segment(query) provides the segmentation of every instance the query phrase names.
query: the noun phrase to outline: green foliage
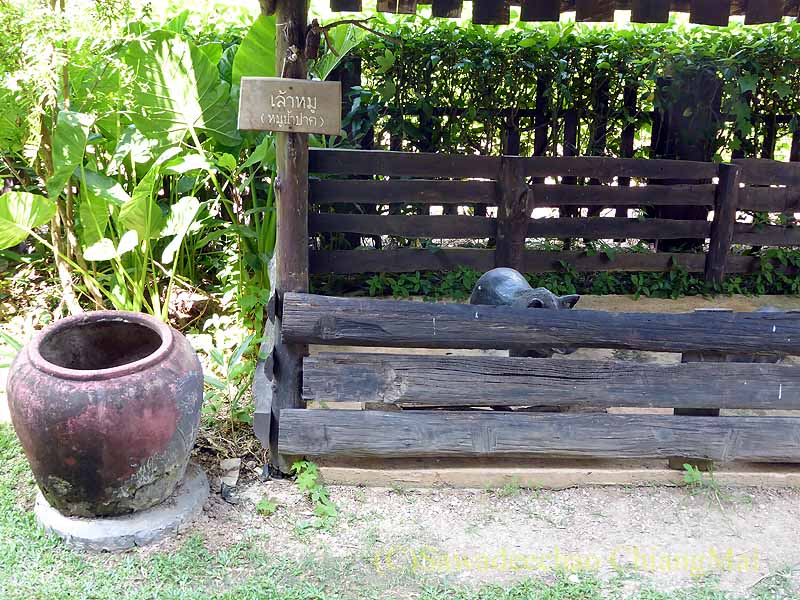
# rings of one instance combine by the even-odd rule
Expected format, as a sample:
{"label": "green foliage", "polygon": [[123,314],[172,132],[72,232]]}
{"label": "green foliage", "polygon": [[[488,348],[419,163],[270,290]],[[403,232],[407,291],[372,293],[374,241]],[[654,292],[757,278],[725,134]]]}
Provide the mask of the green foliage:
{"label": "green foliage", "polygon": [[255,507],[257,513],[263,516],[269,517],[274,514],[277,510],[278,506],[277,502],[271,499],[265,497],[258,501]]}
{"label": "green foliage", "polygon": [[321,529],[330,527],[338,514],[338,510],[330,498],[327,489],[321,482],[317,465],[309,461],[298,461],[293,464],[291,468],[295,478],[295,482],[299,489],[306,494],[313,505],[316,518],[304,523],[300,524],[299,529],[304,530],[309,528]]}
{"label": "green foliage", "polygon": [[[525,275],[532,287],[546,287],[556,294],[628,295],[672,299],[688,296],[723,294],[768,295],[797,295],[800,291],[800,279],[796,275],[800,270],[800,250],[776,248],[762,250],[759,267],[754,273],[729,275],[720,286],[708,284],[701,275],[691,273],[675,262],[666,272],[605,272],[579,273],[569,264],[563,261],[559,272]],[[418,296],[434,299],[466,300],[481,274],[464,266],[448,272],[435,272],[431,271],[399,274],[367,274],[348,277],[319,276],[312,278],[312,290],[316,293],[339,295],[365,289],[372,296],[392,296],[400,298]]]}
{"label": "green foliage", "polygon": [[242,76],[275,77],[275,17],[261,15],[257,19],[243,40],[237,51],[233,62],[232,77],[232,84],[239,87]]}
{"label": "green foliage", "polygon": [[56,205],[49,199],[42,196],[25,192],[8,192],[0,196],[0,249],[6,249],[18,244],[26,239],[34,229],[48,222],[55,215]]}
{"label": "green foliage", "polygon": [[[618,155],[622,129],[630,124],[646,134],[651,130],[650,115],[655,108],[678,108],[692,130],[708,126],[711,146],[703,150],[710,157],[742,148],[748,156],[759,153],[769,120],[755,116],[800,113],[800,97],[791,91],[800,88],[800,28],[791,22],[759,26],[715,28],[676,25],[639,25],[623,28],[589,26],[572,23],[520,23],[511,28],[468,26],[448,20],[412,16],[392,22],[383,19],[378,26],[392,37],[403,40],[402,46],[376,36],[369,36],[358,50],[363,57],[364,89],[353,90],[357,100],[349,124],[362,120],[377,121],[377,131],[402,135],[409,149],[488,154],[500,154],[506,115],[486,113],[485,109],[536,109],[537,81],[544,81],[544,114],[546,121],[558,121],[563,110],[574,110],[584,123],[579,136],[578,154],[592,154],[602,142],[607,154]],[[596,136],[594,118],[608,89],[608,129],[605,137]],[[722,113],[734,115],[731,127],[715,118],[708,101],[717,87],[722,100]],[[521,118],[523,156],[533,152],[534,135],[530,117]],[[637,110],[632,112],[625,104],[625,88],[636,86]],[[552,148],[563,142],[562,130],[551,127],[548,146]],[[800,124],[796,119],[787,128],[793,132]],[[698,77],[709,83],[705,87],[697,86]],[[690,97],[694,90],[703,96]],[[674,85],[663,84],[668,77]]]}

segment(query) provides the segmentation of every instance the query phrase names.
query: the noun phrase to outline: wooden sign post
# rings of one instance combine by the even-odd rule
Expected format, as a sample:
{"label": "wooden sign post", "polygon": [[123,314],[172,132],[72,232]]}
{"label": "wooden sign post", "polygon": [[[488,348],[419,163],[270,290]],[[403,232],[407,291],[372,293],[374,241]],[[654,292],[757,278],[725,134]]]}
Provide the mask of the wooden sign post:
{"label": "wooden sign post", "polygon": [[264,130],[282,132],[338,135],[341,131],[341,83],[265,77],[242,77],[241,86],[238,126],[240,130]]}

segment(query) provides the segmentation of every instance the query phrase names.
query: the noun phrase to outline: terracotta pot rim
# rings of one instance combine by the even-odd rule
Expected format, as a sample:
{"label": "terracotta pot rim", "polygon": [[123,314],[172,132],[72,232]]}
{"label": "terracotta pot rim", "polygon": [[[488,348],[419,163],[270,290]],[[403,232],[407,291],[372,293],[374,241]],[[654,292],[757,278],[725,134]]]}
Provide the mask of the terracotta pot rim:
{"label": "terracotta pot rim", "polygon": [[[158,319],[150,315],[126,311],[105,310],[107,311],[92,311],[62,319],[47,327],[34,338],[27,349],[29,360],[36,369],[63,379],[82,380],[105,380],[133,374],[157,364],[166,358],[171,351],[174,341],[172,328]],[[102,369],[71,369],[57,365],[45,359],[40,352],[40,345],[51,336],[61,331],[77,326],[104,321],[115,321],[131,323],[146,327],[158,334],[162,342],[155,351],[141,359],[123,365]]]}

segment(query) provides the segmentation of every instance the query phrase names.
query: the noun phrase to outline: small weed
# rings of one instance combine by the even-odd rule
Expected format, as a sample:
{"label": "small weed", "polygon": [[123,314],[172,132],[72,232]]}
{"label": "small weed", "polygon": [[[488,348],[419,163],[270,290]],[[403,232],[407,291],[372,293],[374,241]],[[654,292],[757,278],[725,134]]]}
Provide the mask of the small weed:
{"label": "small weed", "polygon": [[523,487],[516,481],[512,481],[493,491],[497,497],[504,498],[510,498],[518,496],[522,493]]}
{"label": "small weed", "polygon": [[263,498],[256,504],[255,508],[257,513],[263,516],[271,516],[277,511],[278,505],[274,500],[267,498]]}
{"label": "small weed", "polygon": [[704,474],[699,468],[686,462],[684,465],[684,484],[692,494],[700,494],[717,503],[722,510],[723,503],[731,501],[732,497],[724,491],[714,476],[713,470],[709,469],[708,473]]}
{"label": "small weed", "polygon": [[313,505],[316,517],[309,521],[302,523],[298,526],[301,531],[308,529],[325,529],[330,527],[338,515],[338,510],[330,498],[326,487],[320,482],[318,466],[314,463],[309,461],[297,461],[292,466],[292,471],[296,477],[295,482],[299,489],[307,495]]}

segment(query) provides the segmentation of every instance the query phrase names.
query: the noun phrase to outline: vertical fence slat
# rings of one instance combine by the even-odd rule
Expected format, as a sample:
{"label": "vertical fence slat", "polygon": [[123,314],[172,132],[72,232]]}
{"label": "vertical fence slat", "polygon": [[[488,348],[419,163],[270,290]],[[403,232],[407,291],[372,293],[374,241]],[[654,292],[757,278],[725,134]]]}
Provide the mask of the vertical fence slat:
{"label": "vertical fence slat", "polygon": [[434,17],[455,18],[459,18],[461,15],[463,4],[463,0],[433,0],[432,7],[432,14]]}
{"label": "vertical fence slat", "polygon": [[728,26],[731,6],[731,0],[692,0],[690,10],[690,19],[691,23],[714,26]]}
{"label": "vertical fence slat", "polygon": [[385,12],[401,14],[415,14],[416,10],[417,0],[378,0],[377,6],[377,10],[381,12]]}
{"label": "vertical fence slat", "polygon": [[721,284],[725,274],[727,258],[731,248],[738,207],[740,172],[740,167],[732,164],[721,164],[719,168],[719,180],[715,200],[715,213],[711,229],[709,250],[706,259],[705,278],[708,283]]}
{"label": "vertical fence slat", "polygon": [[[620,158],[632,158],[634,155],[634,149],[636,130],[636,122],[627,122],[622,129],[620,147]],[[623,93],[623,104],[626,116],[630,116],[636,114],[638,97],[638,87],[636,83],[629,82],[625,85]],[[627,213],[628,207],[617,207],[615,211],[615,217],[627,217]],[[631,178],[625,177],[621,177],[618,181],[619,187],[629,187],[631,182]]]}
{"label": "vertical fence slat", "polygon": [[784,9],[784,0],[751,0],[747,2],[745,18],[745,25],[755,24],[777,22],[782,20]]}
{"label": "vertical fence slat", "polygon": [[473,0],[473,14],[472,21],[476,24],[508,24],[510,21],[510,0]]}
{"label": "vertical fence slat", "polygon": [[521,0],[521,14],[520,19],[523,21],[559,21],[561,12],[561,4],[560,0]]}
{"label": "vertical fence slat", "polygon": [[639,23],[667,23],[669,20],[670,4],[670,0],[633,0],[631,21]]}
{"label": "vertical fence slat", "polygon": [[[563,156],[568,157],[577,156],[578,150],[579,116],[577,110],[570,110],[565,114],[564,123],[564,133]],[[574,217],[578,215],[579,207],[575,206],[564,206],[559,209],[559,217]],[[578,181],[576,177],[568,176],[562,177],[561,185],[577,185]],[[569,250],[572,244],[572,239],[563,239],[564,250]]]}
{"label": "vertical fence slat", "polygon": [[581,22],[614,22],[616,0],[576,0],[575,4],[576,8],[576,21]]}
{"label": "vertical fence slat", "polygon": [[497,226],[497,234],[495,254],[495,267],[511,267],[519,271],[524,271],[524,249],[530,211],[530,193],[523,173],[521,160],[511,157],[503,157],[497,182],[498,211]]}
{"label": "vertical fence slat", "polygon": [[362,0],[331,0],[330,3],[331,10],[335,12],[361,12],[362,8]]}

